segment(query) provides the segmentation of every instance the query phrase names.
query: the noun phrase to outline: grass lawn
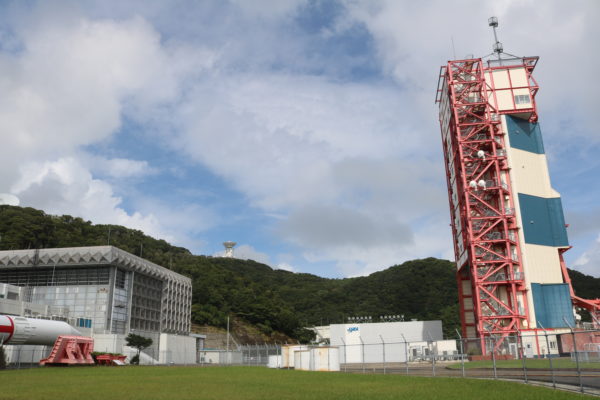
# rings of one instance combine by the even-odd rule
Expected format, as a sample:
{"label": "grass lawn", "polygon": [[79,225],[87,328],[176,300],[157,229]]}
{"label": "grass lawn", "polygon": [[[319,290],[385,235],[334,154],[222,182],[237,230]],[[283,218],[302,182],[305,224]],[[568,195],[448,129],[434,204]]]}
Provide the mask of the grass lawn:
{"label": "grass lawn", "polygon": [[258,367],[70,367],[66,368],[40,368],[25,370],[0,371],[0,399],[52,400],[137,399],[143,400],[162,399],[176,400],[185,399],[221,399],[225,400],[246,399],[266,400],[299,399],[341,399],[345,400],[426,399],[462,400],[475,399],[497,400],[516,399],[524,400],[531,399],[549,400],[587,398],[581,395],[509,382],[455,378],[428,378],[385,375],[367,375],[336,373],[275,370]]}
{"label": "grass lawn", "polygon": [[[567,368],[571,368],[575,369],[577,366],[575,361],[573,361],[569,358],[553,358],[552,363],[554,369]],[[548,359],[526,359],[526,368],[546,369],[550,369],[550,363]],[[497,368],[522,368],[522,360],[498,360],[496,363]],[[485,361],[479,361],[465,362],[465,369],[484,368],[493,368],[492,360],[487,360]],[[580,369],[600,369],[600,362],[580,362]],[[456,369],[461,369],[461,363],[460,363],[450,365],[449,368]]]}

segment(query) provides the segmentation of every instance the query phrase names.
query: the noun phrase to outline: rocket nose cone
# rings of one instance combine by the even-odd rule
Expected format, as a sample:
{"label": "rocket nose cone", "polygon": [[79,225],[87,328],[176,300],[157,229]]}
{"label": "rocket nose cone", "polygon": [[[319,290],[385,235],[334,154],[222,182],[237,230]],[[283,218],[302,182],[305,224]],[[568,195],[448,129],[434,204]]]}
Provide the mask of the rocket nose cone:
{"label": "rocket nose cone", "polygon": [[71,330],[70,334],[74,336],[83,336],[81,332],[75,328],[73,327],[71,327],[70,332]]}

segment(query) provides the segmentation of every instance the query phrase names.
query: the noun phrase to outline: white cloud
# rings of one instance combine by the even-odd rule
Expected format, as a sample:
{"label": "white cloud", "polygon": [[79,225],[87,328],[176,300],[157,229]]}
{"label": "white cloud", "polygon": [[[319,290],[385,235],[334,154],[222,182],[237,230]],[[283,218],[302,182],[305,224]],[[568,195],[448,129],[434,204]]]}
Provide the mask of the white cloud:
{"label": "white cloud", "polygon": [[93,156],[86,156],[83,161],[83,162],[87,164],[94,175],[106,176],[119,179],[128,178],[141,177],[157,173],[158,172],[155,168],[151,167],[147,161],[143,160],[133,160],[120,158],[108,159],[103,157]]}
{"label": "white cloud", "polygon": [[[177,143],[180,148],[224,177],[251,200],[252,204],[270,213],[284,214],[277,231],[281,239],[304,249],[309,259],[323,261],[347,260],[374,269],[393,264],[402,257],[412,240],[411,224],[447,208],[443,164],[429,161],[430,153],[438,154],[439,150],[430,143],[438,137],[437,131],[425,135],[409,119],[410,102],[398,87],[330,82],[324,78],[279,75],[275,76],[247,76],[235,79],[225,77],[221,80],[201,85],[182,111],[183,130]],[[449,240],[444,250],[452,248]]]}
{"label": "white cloud", "polygon": [[[493,14],[500,16],[500,35],[509,53],[542,55],[536,74],[542,88],[538,99],[551,143],[565,143],[573,137],[561,134],[565,129],[589,143],[599,141],[590,117],[599,103],[588,81],[599,55],[589,52],[599,31],[594,18],[598,5],[504,1],[491,3],[464,1],[459,6],[439,0],[425,5],[387,0],[373,2],[347,1],[337,20],[310,37],[294,24],[295,12],[309,6],[303,1],[252,3],[237,0],[221,6],[191,5],[185,16],[167,6],[142,2],[86,5],[102,15],[119,15],[114,19],[90,19],[62,4],[58,11],[41,3],[15,31],[10,50],[0,54],[0,139],[0,192],[12,191],[25,204],[83,216],[97,222],[121,223],[202,250],[199,234],[223,222],[210,209],[197,204],[172,204],[159,198],[146,198],[137,190],[122,192],[129,182],[150,178],[160,172],[144,155],[123,158],[118,152],[90,157],[88,147],[111,142],[126,119],[142,126],[139,140],[156,141],[208,168],[247,200],[243,207],[276,216],[272,230],[282,242],[296,246],[307,261],[334,264],[347,275],[364,274],[410,258],[438,255],[452,257],[441,146],[433,101],[438,66],[452,57],[450,37],[454,38],[458,55],[490,53],[492,40],[486,21]],[[345,68],[346,58],[324,64],[312,41],[332,39],[358,26],[367,30],[377,51],[375,63],[390,81],[338,79],[336,72]],[[247,244],[237,247],[236,254],[268,263],[269,257]],[[278,263],[284,266],[304,264],[296,258]],[[178,160],[173,160],[173,172],[187,168]],[[568,78],[563,70],[572,63]],[[153,19],[130,16],[139,13]]]}
{"label": "white cloud", "polygon": [[24,164],[21,170],[21,178],[12,188],[12,192],[16,194],[25,204],[42,209],[51,214],[72,214],[88,219],[92,219],[97,223],[115,223],[142,230],[151,235],[158,235],[162,234],[159,222],[155,216],[151,214],[144,216],[137,212],[130,214],[118,206],[122,200],[114,194],[110,185],[103,181],[94,179],[88,170],[74,158],[62,158],[56,161],[40,163],[33,162]]}
{"label": "white cloud", "polygon": [[20,199],[16,196],[12,194],[6,193],[0,193],[0,205],[7,205],[18,206],[20,203]]}
{"label": "white cloud", "polygon": [[[552,141],[571,142],[574,135],[583,136],[587,140],[600,142],[600,136],[595,134],[593,115],[600,103],[593,87],[588,80],[594,76],[594,66],[600,62],[600,55],[588,49],[595,48],[600,29],[596,21],[600,6],[597,2],[580,2],[569,4],[557,0],[540,2],[507,1],[483,2],[472,0],[462,1],[459,7],[453,2],[434,0],[421,7],[410,5],[403,1],[383,0],[376,3],[345,1],[348,10],[347,17],[364,24],[374,37],[380,60],[388,74],[414,92],[416,103],[413,111],[422,112],[425,119],[432,119],[431,106],[436,82],[436,67],[453,58],[451,37],[455,44],[457,59],[470,54],[479,57],[492,53],[493,36],[486,19],[494,15],[499,17],[498,33],[506,52],[520,56],[538,55],[541,59],[534,74],[541,87],[538,97],[538,104],[547,136],[552,136]],[[569,135],[565,135],[560,126],[568,127]],[[565,71],[571,69],[578,72],[565,75]]]}
{"label": "white cloud", "polygon": [[12,191],[21,199],[22,203],[41,209],[51,214],[70,214],[102,224],[116,224],[140,230],[149,235],[188,247],[193,251],[200,252],[205,243],[192,237],[215,225],[217,220],[211,211],[198,205],[185,205],[178,207],[144,197],[131,199],[137,211],[127,212],[122,205],[122,198],[114,193],[111,185],[104,181],[94,178],[82,162],[74,158],[62,158],[56,161],[41,163],[32,162],[24,165],[21,170],[21,179],[12,187]]}
{"label": "white cloud", "polygon": [[[38,9],[30,23],[20,25],[16,33],[23,47],[19,52],[3,53],[0,59],[0,85],[3,95],[0,99],[0,117],[3,122],[0,128],[0,190],[9,190],[20,197],[23,205],[38,207],[49,213],[62,213],[80,216],[98,223],[114,223],[141,230],[148,234],[198,249],[200,241],[189,240],[190,235],[212,224],[214,218],[206,211],[194,206],[167,207],[159,204],[149,208],[139,203],[138,209],[126,210],[113,185],[103,178],[117,181],[127,178],[146,177],[157,172],[147,161],[92,156],[82,149],[110,138],[120,129],[124,113],[130,118],[149,119],[158,109],[179,99],[184,78],[194,76],[214,61],[214,55],[200,47],[164,46],[158,33],[149,23],[138,17],[119,21],[86,19],[72,13],[45,15]],[[190,226],[191,216],[199,217],[194,227]]]}
{"label": "white cloud", "polygon": [[255,204],[268,210],[275,210],[304,204],[315,199],[331,199],[337,196],[331,185],[331,164],[349,157],[367,157],[402,156],[410,153],[426,142],[423,137],[413,134],[411,126],[402,126],[398,113],[405,105],[400,95],[392,89],[365,85],[335,84],[321,78],[284,76],[247,76],[235,79],[224,76],[216,81],[212,80],[197,87],[190,100],[181,110],[182,134],[175,142],[184,151],[233,183],[237,189],[248,195]]}
{"label": "white cloud", "polygon": [[583,273],[596,277],[600,277],[600,234],[593,243],[573,264],[573,268]]}
{"label": "white cloud", "polygon": [[287,263],[278,263],[274,268],[276,269],[283,270],[291,272],[298,272],[293,266]]}

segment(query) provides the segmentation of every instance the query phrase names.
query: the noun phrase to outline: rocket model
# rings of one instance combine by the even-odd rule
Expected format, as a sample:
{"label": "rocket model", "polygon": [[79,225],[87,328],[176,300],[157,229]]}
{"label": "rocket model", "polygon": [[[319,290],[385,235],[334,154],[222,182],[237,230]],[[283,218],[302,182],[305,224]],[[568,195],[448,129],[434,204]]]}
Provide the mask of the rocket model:
{"label": "rocket model", "polygon": [[62,335],[68,335],[81,336],[80,332],[65,322],[49,320],[29,318],[14,316],[0,315],[0,344],[21,345],[45,345],[50,346],[54,345],[58,337]]}

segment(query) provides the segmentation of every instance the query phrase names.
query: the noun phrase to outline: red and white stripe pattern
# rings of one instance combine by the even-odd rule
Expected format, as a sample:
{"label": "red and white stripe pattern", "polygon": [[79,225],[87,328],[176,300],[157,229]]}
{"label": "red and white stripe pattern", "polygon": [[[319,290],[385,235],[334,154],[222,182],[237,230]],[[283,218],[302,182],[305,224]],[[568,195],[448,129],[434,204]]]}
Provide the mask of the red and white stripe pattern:
{"label": "red and white stripe pattern", "polygon": [[9,342],[13,335],[15,326],[13,319],[9,316],[1,315],[0,318],[0,344]]}

